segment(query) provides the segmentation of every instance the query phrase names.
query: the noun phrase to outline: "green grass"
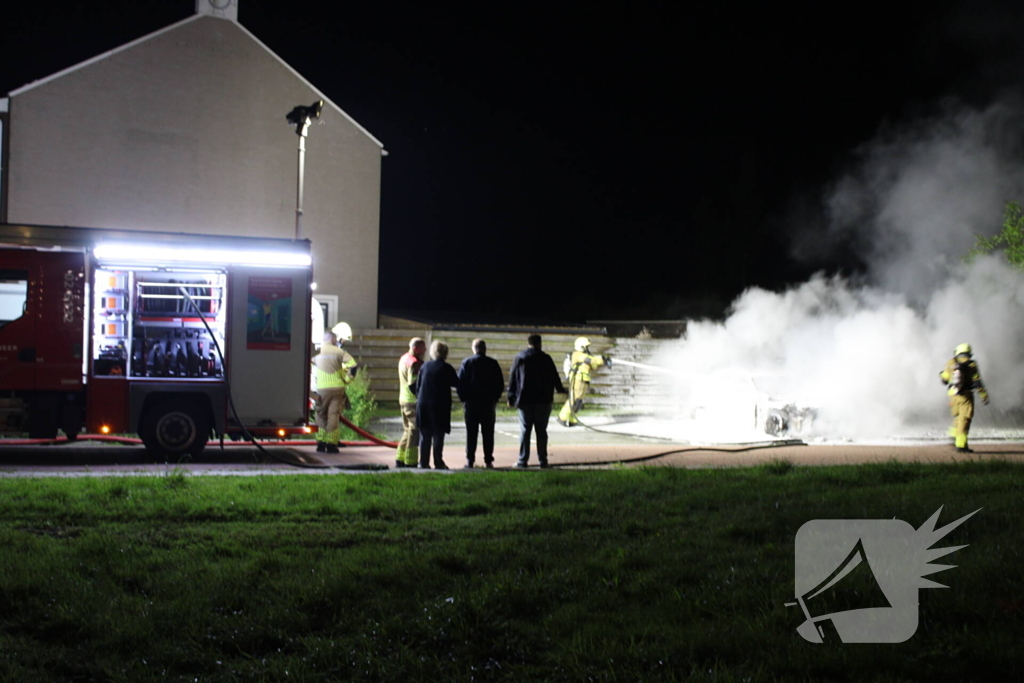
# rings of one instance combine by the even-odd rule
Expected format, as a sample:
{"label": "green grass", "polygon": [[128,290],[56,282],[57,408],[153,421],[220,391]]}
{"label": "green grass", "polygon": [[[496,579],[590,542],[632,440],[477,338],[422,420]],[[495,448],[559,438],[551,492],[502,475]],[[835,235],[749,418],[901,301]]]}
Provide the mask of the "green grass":
{"label": "green grass", "polygon": [[[1024,468],[1006,463],[797,468],[780,461],[759,468],[695,471],[669,468],[422,475],[195,477],[178,468],[161,477],[0,479],[0,680],[193,681],[490,681],[792,680],[797,681],[1009,680],[1020,677],[1022,500]],[[921,591],[919,632],[903,645],[815,646],[794,632],[802,618],[793,601],[794,534],[809,519],[898,517],[917,527],[944,504],[940,525],[983,506],[983,510],[945,539],[944,545],[971,544],[943,561],[959,566],[934,578],[951,589]]]}

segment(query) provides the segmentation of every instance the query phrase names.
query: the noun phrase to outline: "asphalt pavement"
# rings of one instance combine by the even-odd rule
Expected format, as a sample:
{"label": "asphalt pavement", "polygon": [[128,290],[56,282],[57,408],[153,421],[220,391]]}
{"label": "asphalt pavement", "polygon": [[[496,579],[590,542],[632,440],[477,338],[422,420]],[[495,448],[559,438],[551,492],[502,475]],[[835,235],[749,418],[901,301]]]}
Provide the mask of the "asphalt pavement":
{"label": "asphalt pavement", "polygon": [[[858,464],[893,460],[928,463],[973,461],[997,459],[1024,463],[1024,439],[993,438],[972,441],[974,453],[958,454],[945,438],[882,440],[875,443],[806,443],[793,439],[772,439],[766,435],[744,434],[735,440],[697,441],[671,436],[673,426],[650,421],[605,418],[590,420],[593,430],[582,427],[566,428],[552,421],[549,427],[549,457],[554,470],[579,470],[604,467],[665,466],[695,468],[747,466],[784,459],[798,466]],[[173,461],[148,455],[141,445],[123,445],[83,441],[53,446],[0,446],[0,477],[87,476],[135,476],[185,472],[192,475],[362,474],[407,473],[418,475],[434,474],[485,473],[479,444],[474,470],[465,470],[465,428],[453,422],[453,430],[446,440],[444,459],[449,471],[396,468],[394,449],[385,446],[349,445],[336,454],[316,453],[315,446],[263,441],[261,450],[249,444],[211,444],[198,457]],[[513,467],[518,457],[518,423],[504,418],[496,427],[495,469],[522,473]],[[539,472],[534,447],[527,472]]]}

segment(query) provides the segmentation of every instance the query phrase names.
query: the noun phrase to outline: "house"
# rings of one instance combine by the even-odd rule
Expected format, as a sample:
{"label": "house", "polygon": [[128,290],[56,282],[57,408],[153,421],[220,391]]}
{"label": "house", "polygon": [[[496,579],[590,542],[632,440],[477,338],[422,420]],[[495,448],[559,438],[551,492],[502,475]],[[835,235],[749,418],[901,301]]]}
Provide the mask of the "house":
{"label": "house", "polygon": [[380,142],[238,22],[238,0],[197,0],[196,14],[163,29],[17,89],[0,99],[1,152],[0,222],[287,238],[295,237],[299,137],[285,117],[294,107],[324,100],[323,112],[306,139],[302,235],[312,241],[317,298],[328,305],[327,324],[344,319],[355,327],[376,327],[381,161],[386,152]]}

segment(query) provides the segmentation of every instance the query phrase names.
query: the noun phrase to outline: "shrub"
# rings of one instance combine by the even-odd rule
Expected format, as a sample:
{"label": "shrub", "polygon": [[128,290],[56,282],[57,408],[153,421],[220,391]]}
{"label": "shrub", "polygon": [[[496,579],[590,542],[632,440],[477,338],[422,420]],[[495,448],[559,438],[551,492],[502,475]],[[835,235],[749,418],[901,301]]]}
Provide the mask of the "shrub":
{"label": "shrub", "polygon": [[[370,388],[370,371],[364,367],[360,367],[352,382],[347,386],[347,396],[349,400],[350,408],[343,413],[347,419],[362,429],[366,429],[377,408],[376,398]],[[342,433],[342,440],[357,440],[362,438],[350,429],[343,426]]]}

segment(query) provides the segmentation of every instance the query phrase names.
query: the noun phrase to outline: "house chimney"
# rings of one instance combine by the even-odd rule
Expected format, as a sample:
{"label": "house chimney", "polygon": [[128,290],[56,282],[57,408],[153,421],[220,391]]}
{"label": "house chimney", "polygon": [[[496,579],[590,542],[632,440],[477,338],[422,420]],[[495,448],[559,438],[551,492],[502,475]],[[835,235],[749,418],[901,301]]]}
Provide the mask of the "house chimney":
{"label": "house chimney", "polygon": [[237,21],[238,4],[238,0],[196,0],[196,14],[207,15]]}

